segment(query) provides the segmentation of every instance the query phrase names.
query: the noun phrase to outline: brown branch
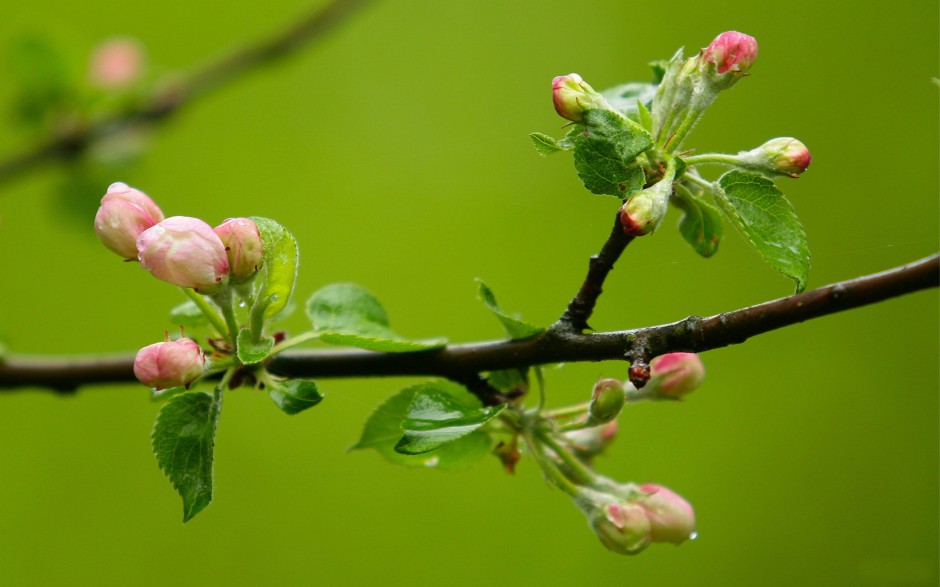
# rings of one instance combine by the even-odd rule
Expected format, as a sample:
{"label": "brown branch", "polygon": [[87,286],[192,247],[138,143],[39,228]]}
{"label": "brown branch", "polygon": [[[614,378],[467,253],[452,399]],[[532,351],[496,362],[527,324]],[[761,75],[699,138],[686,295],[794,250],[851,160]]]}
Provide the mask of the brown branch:
{"label": "brown branch", "polygon": [[[286,376],[320,378],[420,375],[440,376],[467,382],[481,372],[553,363],[647,358],[674,351],[706,351],[742,342],[753,336],[807,320],[886,300],[894,297],[940,285],[940,254],[880,273],[829,285],[807,292],[706,318],[693,316],[674,323],[631,330],[588,334],[551,330],[532,338],[514,341],[493,341],[452,345],[432,351],[400,354],[389,354],[358,350],[297,351],[277,356],[267,365],[272,371]],[[132,369],[133,355],[99,358],[32,358],[11,356],[0,364],[0,390],[26,387],[70,391],[82,385],[134,381]]]}
{"label": "brown branch", "polygon": [[618,213],[615,218],[611,232],[599,253],[591,257],[589,261],[589,270],[577,294],[569,303],[566,310],[553,327],[556,330],[579,333],[591,329],[587,322],[593,312],[597,300],[601,294],[604,281],[618,259],[634,237],[625,234]]}
{"label": "brown branch", "polygon": [[296,52],[302,47],[323,38],[372,0],[333,0],[330,4],[311,12],[289,26],[265,39],[240,49],[221,59],[212,60],[181,79],[171,76],[167,83],[157,84],[158,90],[136,107],[113,115],[85,126],[81,126],[55,135],[36,145],[0,160],[0,182],[10,180],[44,163],[75,157],[96,141],[139,123],[153,123],[163,121],[196,98],[259,69],[263,65]]}

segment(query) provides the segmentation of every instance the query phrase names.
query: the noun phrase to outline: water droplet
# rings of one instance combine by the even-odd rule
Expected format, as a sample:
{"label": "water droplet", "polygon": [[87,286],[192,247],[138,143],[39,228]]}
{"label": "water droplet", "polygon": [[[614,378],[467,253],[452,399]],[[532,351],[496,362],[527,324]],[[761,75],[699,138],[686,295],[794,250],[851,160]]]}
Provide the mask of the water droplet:
{"label": "water droplet", "polygon": [[238,304],[239,307],[243,308],[247,306],[247,303],[243,300],[241,300]]}
{"label": "water droplet", "polygon": [[694,540],[698,537],[698,533],[693,531],[694,532],[691,532],[689,536],[689,540]]}
{"label": "water droplet", "polygon": [[439,458],[438,456],[434,456],[424,460],[423,463],[426,467],[434,467],[438,465],[439,463]]}

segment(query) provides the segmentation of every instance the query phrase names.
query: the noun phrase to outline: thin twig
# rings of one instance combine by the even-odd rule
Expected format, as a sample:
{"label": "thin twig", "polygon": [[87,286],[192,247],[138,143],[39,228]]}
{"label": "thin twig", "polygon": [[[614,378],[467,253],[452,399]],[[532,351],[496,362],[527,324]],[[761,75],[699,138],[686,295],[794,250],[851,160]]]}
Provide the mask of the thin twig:
{"label": "thin twig", "polygon": [[10,180],[42,164],[59,159],[75,157],[96,141],[139,123],[157,123],[163,121],[197,98],[250,73],[275,60],[296,52],[300,48],[324,37],[372,0],[334,0],[326,6],[319,8],[265,39],[246,46],[220,59],[215,59],[195,69],[194,73],[179,79],[171,76],[166,83],[158,84],[153,94],[132,109],[123,111],[90,124],[62,132],[18,153],[0,159],[0,182]]}
{"label": "thin twig", "polygon": [[569,303],[565,311],[553,328],[555,330],[580,333],[591,328],[587,322],[593,312],[597,300],[601,294],[604,281],[616,262],[620,257],[628,244],[635,238],[624,233],[618,212],[611,231],[600,252],[590,258],[588,272],[577,294]]}
{"label": "thin twig", "polygon": [[[587,334],[550,330],[538,336],[516,341],[492,341],[453,345],[425,352],[394,354],[355,350],[322,350],[286,352],[271,360],[268,368],[282,376],[315,378],[348,378],[409,375],[440,376],[466,382],[481,372],[563,362],[617,360],[633,353],[651,357],[674,351],[700,352],[740,343],[753,336],[807,320],[886,300],[894,297],[940,285],[940,254],[883,272],[837,283],[806,292],[706,318],[693,316],[674,323],[630,330]],[[70,357],[19,357],[11,354],[0,366],[0,389],[47,388],[56,391],[71,391],[82,385],[133,381],[133,355],[92,358]]]}

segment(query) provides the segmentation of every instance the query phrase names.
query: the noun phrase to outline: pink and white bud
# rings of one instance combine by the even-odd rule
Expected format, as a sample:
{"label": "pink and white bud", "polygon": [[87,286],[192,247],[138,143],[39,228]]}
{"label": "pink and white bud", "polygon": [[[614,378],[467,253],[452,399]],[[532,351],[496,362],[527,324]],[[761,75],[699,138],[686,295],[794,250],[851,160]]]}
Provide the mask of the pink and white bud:
{"label": "pink and white bud", "polygon": [[164,219],[162,211],[145,193],[119,182],[111,184],[102,200],[94,221],[94,229],[100,241],[109,249],[126,259],[131,260],[137,259],[137,250],[136,241],[140,234]]}
{"label": "pink and white bud", "polygon": [[588,423],[592,425],[600,425],[616,419],[622,409],[625,402],[625,390],[622,382],[615,379],[602,379],[595,384],[592,394],[592,399],[589,406],[589,418]]}
{"label": "pink and white bud", "polygon": [[660,395],[677,399],[683,397],[697,388],[703,380],[705,375],[704,366],[699,356],[695,353],[678,352],[661,355],[653,359],[650,364],[651,374],[651,384]]}
{"label": "pink and white bud", "polygon": [[652,232],[658,224],[658,219],[654,211],[655,203],[653,197],[644,191],[632,196],[621,208],[619,214],[621,224],[625,233],[633,237],[644,236]]}
{"label": "pink and white bud", "polygon": [[577,74],[573,73],[568,75],[555,77],[552,82],[553,96],[553,101],[556,112],[562,117],[573,122],[582,122],[584,111],[594,109],[609,109],[607,101]]}
{"label": "pink and white bud", "polygon": [[233,280],[237,282],[242,282],[255,274],[262,267],[263,253],[262,241],[257,225],[251,220],[247,218],[230,218],[214,229],[225,248]]}
{"label": "pink and white bud", "polygon": [[201,220],[189,217],[175,216],[162,221],[140,234],[136,244],[141,265],[159,279],[181,287],[192,288],[203,294],[213,294],[228,281],[229,263],[224,244],[210,226]]}
{"label": "pink and white bud", "polygon": [[800,141],[791,137],[781,137],[770,140],[757,148],[739,155],[748,167],[770,175],[786,175],[792,178],[796,178],[806,170],[811,162],[811,155],[806,146]]}
{"label": "pink and white bud", "polygon": [[604,451],[615,440],[618,429],[618,423],[616,419],[603,425],[573,430],[563,433],[565,441],[580,459],[588,461]]}
{"label": "pink and white bud", "polygon": [[716,65],[717,73],[724,74],[730,71],[744,73],[755,63],[758,51],[758,45],[756,39],[746,34],[735,31],[729,31],[721,34],[712,41],[703,51],[703,57],[705,61]]}
{"label": "pink and white bud", "polygon": [[652,542],[667,542],[678,544],[695,537],[695,515],[692,506],[680,496],[666,487],[653,484],[644,484],[639,489],[648,495],[635,503],[644,511],[650,525],[650,535]]}
{"label": "pink and white bud", "polygon": [[154,343],[139,350],[136,356],[134,364],[134,373],[138,380],[148,386],[159,390],[177,387],[186,387],[201,376],[204,372],[206,360],[205,355],[199,345],[189,338],[182,338],[176,341]]}
{"label": "pink and white bud", "polygon": [[143,51],[139,42],[134,39],[125,37],[119,37],[105,41],[95,49],[91,56],[89,67],[89,77],[92,84],[103,89],[111,90],[125,88],[131,86],[141,77],[144,59]]}
{"label": "pink and white bud", "polygon": [[625,501],[615,501],[600,507],[588,516],[592,527],[605,547],[616,553],[630,555],[639,553],[647,547],[651,541],[652,526],[644,508],[639,505]]}

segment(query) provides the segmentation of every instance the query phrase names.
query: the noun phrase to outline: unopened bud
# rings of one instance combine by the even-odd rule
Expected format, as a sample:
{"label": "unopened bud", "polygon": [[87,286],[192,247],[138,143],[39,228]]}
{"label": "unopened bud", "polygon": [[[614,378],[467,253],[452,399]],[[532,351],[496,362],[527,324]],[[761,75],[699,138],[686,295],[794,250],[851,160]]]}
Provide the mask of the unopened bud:
{"label": "unopened bud", "polygon": [[756,148],[749,151],[739,153],[738,158],[740,162],[739,166],[757,171],[766,175],[785,175],[795,179],[807,169],[811,162],[811,155],[806,146],[800,141],[791,137],[779,137],[771,140]]}
{"label": "unopened bud", "polygon": [[589,425],[600,425],[614,420],[619,414],[625,402],[625,390],[621,381],[614,379],[602,379],[595,384],[589,408]]}
{"label": "unopened bud", "polygon": [[735,31],[727,31],[715,38],[703,51],[703,57],[706,62],[715,64],[718,74],[724,74],[730,71],[744,73],[751,67],[756,59],[758,51],[758,45],[754,37]]}
{"label": "unopened bud", "polygon": [[618,429],[618,424],[616,418],[603,425],[573,430],[563,433],[566,442],[580,459],[588,461],[604,451],[615,440]]}
{"label": "unopened bud", "polygon": [[553,101],[556,112],[564,118],[574,122],[582,122],[584,111],[594,109],[609,109],[609,106],[601,94],[597,92],[577,74],[573,73],[568,75],[555,77],[552,84],[553,92]]}
{"label": "unopened bud", "polygon": [[610,502],[600,506],[590,513],[586,512],[591,526],[604,546],[616,553],[630,555],[639,553],[651,543],[651,523],[644,510],[641,506],[625,501],[610,500]]}
{"label": "unopened bud", "polygon": [[230,218],[214,229],[225,248],[231,271],[232,277],[235,282],[242,282],[255,274],[262,265],[263,251],[261,238],[256,224],[248,218]]}
{"label": "unopened bud", "polygon": [[182,338],[176,341],[156,343],[143,348],[137,353],[134,364],[134,375],[143,383],[158,390],[187,386],[203,374],[205,367],[205,356],[201,348],[192,339]]}
{"label": "unopened bud", "polygon": [[668,208],[668,201],[673,189],[674,163],[670,162],[667,172],[659,182],[631,196],[622,207],[619,213],[620,222],[625,233],[635,237],[647,235],[655,231],[664,217]]}
{"label": "unopened bud", "polygon": [[119,89],[128,87],[134,83],[140,78],[144,62],[143,52],[139,43],[135,39],[123,37],[107,40],[95,49],[90,59],[89,76],[91,83],[103,89]]}
{"label": "unopened bud", "polygon": [[204,294],[214,293],[228,281],[229,263],[225,248],[220,239],[208,224],[196,218],[177,216],[166,219],[140,234],[137,240],[137,248],[141,265],[159,279],[181,287],[192,288]]}
{"label": "unopened bud", "polygon": [[659,395],[677,399],[683,397],[698,387],[703,380],[705,375],[704,366],[699,356],[695,353],[677,352],[658,356],[651,361],[651,379],[650,384]]}
{"label": "unopened bud", "polygon": [[137,259],[138,252],[136,242],[140,234],[164,219],[162,211],[145,193],[119,182],[111,184],[102,200],[94,221],[94,229],[101,242],[109,249],[126,259],[131,260]]}
{"label": "unopened bud", "polygon": [[692,506],[679,495],[667,488],[653,484],[644,484],[639,489],[648,495],[635,503],[644,511],[650,525],[650,537],[653,542],[667,542],[678,544],[695,537],[695,515]]}

